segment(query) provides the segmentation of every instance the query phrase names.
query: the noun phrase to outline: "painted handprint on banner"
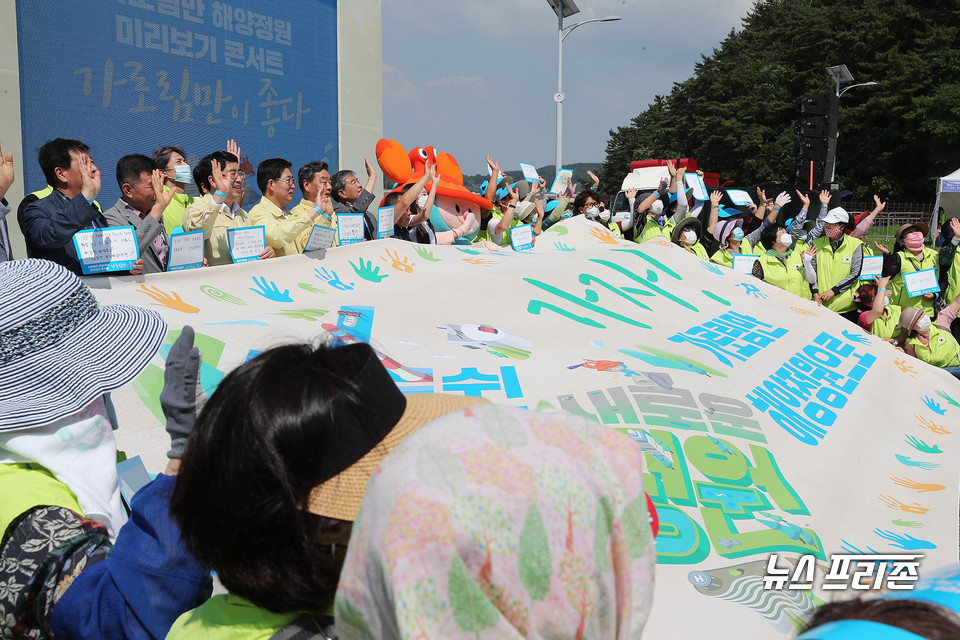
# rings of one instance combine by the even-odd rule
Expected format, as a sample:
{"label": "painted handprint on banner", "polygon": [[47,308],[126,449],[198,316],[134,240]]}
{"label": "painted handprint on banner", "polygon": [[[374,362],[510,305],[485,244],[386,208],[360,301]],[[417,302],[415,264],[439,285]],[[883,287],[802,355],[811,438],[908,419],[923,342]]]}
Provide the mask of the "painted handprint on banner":
{"label": "painted handprint on banner", "polygon": [[168,293],[159,289],[158,287],[141,284],[138,291],[147,295],[155,301],[152,305],[157,306],[163,306],[168,308],[186,313],[198,313],[199,309],[183,301],[179,294],[175,292]]}
{"label": "painted handprint on banner", "polygon": [[329,271],[325,268],[319,269],[315,268],[316,277],[324,281],[331,286],[336,289],[344,291],[352,290],[355,288],[354,283],[346,284],[342,282],[335,271]]}

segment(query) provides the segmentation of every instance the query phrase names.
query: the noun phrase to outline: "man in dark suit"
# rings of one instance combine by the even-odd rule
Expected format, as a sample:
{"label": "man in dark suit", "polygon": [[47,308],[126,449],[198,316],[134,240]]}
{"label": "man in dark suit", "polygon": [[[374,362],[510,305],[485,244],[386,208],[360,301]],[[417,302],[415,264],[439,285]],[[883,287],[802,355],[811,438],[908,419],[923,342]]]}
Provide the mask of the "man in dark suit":
{"label": "man in dark suit", "polygon": [[163,190],[163,172],[154,169],[152,158],[139,154],[123,156],[117,163],[116,178],[122,194],[114,206],[104,212],[104,216],[111,227],[124,226],[134,226],[143,264],[143,273],[163,272],[166,267],[169,248],[168,238],[162,218],[163,212],[170,203],[174,192]]}
{"label": "man in dark suit", "polygon": [[[89,154],[89,147],[81,141],[58,138],[45,142],[38,152],[38,161],[51,191],[38,192],[18,217],[25,239],[28,257],[51,260],[82,276],[82,270],[73,242],[74,233],[83,230],[109,227],[95,200],[101,188],[101,174]],[[138,260],[129,274],[137,275],[141,273],[142,261]],[[40,193],[49,193],[44,198]]]}

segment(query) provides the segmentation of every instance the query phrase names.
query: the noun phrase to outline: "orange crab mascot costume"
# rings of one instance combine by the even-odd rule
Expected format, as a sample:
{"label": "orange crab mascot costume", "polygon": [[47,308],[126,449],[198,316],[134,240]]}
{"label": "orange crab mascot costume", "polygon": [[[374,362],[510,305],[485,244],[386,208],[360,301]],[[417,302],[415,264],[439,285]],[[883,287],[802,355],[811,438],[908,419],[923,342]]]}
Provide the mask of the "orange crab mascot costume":
{"label": "orange crab mascot costume", "polygon": [[[427,163],[435,163],[439,181],[433,210],[429,220],[438,234],[462,226],[470,213],[479,221],[475,229],[456,240],[454,244],[470,244],[477,233],[482,211],[488,211],[493,205],[489,200],[466,189],[463,184],[462,172],[455,158],[448,153],[438,152],[432,147],[416,147],[408,153],[399,143],[391,139],[379,139],[376,148],[377,161],[385,175],[397,185],[392,192],[400,193],[405,185],[415,183],[423,176]],[[432,182],[426,185],[428,192],[432,187]]]}

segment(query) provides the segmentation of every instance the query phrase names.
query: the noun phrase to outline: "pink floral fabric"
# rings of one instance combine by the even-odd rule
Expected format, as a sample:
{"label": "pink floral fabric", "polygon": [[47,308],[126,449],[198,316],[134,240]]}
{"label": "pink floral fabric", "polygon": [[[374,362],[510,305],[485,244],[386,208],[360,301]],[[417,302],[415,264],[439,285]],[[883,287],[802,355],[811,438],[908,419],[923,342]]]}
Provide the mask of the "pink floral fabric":
{"label": "pink floral fabric", "polygon": [[354,528],[339,587],[335,611],[339,638],[412,639],[502,638],[639,639],[652,604],[655,553],[642,483],[642,451],[630,438],[589,420],[562,413],[541,414],[509,407],[482,405],[443,417],[419,430],[385,458],[372,478]]}

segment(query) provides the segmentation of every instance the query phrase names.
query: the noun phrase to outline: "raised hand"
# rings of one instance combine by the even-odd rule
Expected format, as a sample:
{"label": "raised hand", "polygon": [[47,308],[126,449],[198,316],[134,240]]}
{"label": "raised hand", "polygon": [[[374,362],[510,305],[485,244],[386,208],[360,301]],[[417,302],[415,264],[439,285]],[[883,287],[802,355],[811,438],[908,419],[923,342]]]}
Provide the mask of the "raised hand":
{"label": "raised hand", "polygon": [[15,180],[13,153],[8,153],[4,156],[0,148],[0,198],[3,198],[5,194]]}
{"label": "raised hand", "polygon": [[719,203],[723,196],[723,192],[719,191],[720,190],[716,190],[710,193],[710,200],[711,204],[714,208],[718,207]]}
{"label": "raised hand", "polygon": [[628,199],[635,199],[636,196],[638,192],[638,190],[634,188],[633,189],[629,189],[625,191],[625,194]]}
{"label": "raised hand", "polygon": [[80,156],[78,160],[81,177],[81,192],[88,200],[94,200],[97,196],[101,188],[101,183],[100,172],[87,153]]}
{"label": "raised hand", "polygon": [[874,241],[874,245],[877,250],[882,254],[888,254],[891,252],[885,246],[881,245],[878,241]]}
{"label": "raised hand", "polygon": [[767,203],[767,198],[764,190],[758,187],[757,187],[756,191],[758,199],[760,206],[765,206]]}
{"label": "raised hand", "polygon": [[599,185],[600,180],[599,179],[592,171],[588,170],[587,174],[591,179],[593,182],[592,189],[596,189]]}
{"label": "raised hand", "polygon": [[[667,191],[669,187],[669,183],[667,179],[662,178],[656,192],[658,197],[662,197]],[[671,175],[675,175],[675,171],[674,173]]]}
{"label": "raised hand", "polygon": [[812,257],[816,255],[817,251],[816,247],[812,245],[809,245],[807,249],[803,251],[803,255],[806,256]]}
{"label": "raised hand", "polygon": [[784,191],[779,194],[776,198],[774,204],[778,208],[782,208],[786,204],[791,203],[791,198],[789,194]]}
{"label": "raised hand", "polygon": [[[223,194],[228,194],[233,183],[233,179],[224,174],[224,167],[219,161],[214,159],[211,163],[212,175],[215,191],[218,191]],[[212,194],[216,201],[217,196]]]}
{"label": "raised hand", "polygon": [[157,212],[157,220],[171,202],[174,194],[173,190],[164,190],[164,178],[163,171],[158,169],[153,171],[152,176],[152,186],[156,200],[153,210]]}
{"label": "raised hand", "polygon": [[237,142],[233,139],[228,139],[226,143],[226,152],[232,154],[237,157],[239,161],[241,157],[241,149]]}
{"label": "raised hand", "polygon": [[949,223],[951,229],[954,233],[954,237],[960,237],[960,218],[955,217],[951,218]]}
{"label": "raised hand", "polygon": [[881,211],[886,207],[886,203],[881,201],[878,195],[875,194],[873,197],[875,202],[875,209],[877,213]]}
{"label": "raised hand", "polygon": [[365,156],[364,161],[365,168],[368,178],[375,178],[377,174],[375,170],[369,161]]}
{"label": "raised hand", "polygon": [[253,280],[257,288],[250,287],[250,290],[255,292],[263,297],[277,302],[292,303],[293,299],[289,294],[289,289],[285,290],[281,293],[275,282],[266,280],[265,276],[258,279],[254,275]]}
{"label": "raised hand", "polygon": [[673,161],[674,160],[668,160],[667,165],[667,169],[668,171],[670,176],[673,177],[676,175],[676,167]]}
{"label": "raised hand", "polygon": [[809,197],[804,194],[800,191],[796,190],[797,195],[802,204],[803,208],[808,208],[810,203]]}
{"label": "raised hand", "polygon": [[164,373],[164,385],[159,397],[160,406],[166,419],[165,428],[171,439],[171,447],[167,454],[169,459],[180,459],[184,445],[206,400],[206,396],[200,382],[201,353],[199,348],[194,346],[194,329],[186,324],[167,355]]}
{"label": "raised hand", "polygon": [[831,195],[829,190],[822,190],[819,196],[820,203],[825,206],[829,204]]}

